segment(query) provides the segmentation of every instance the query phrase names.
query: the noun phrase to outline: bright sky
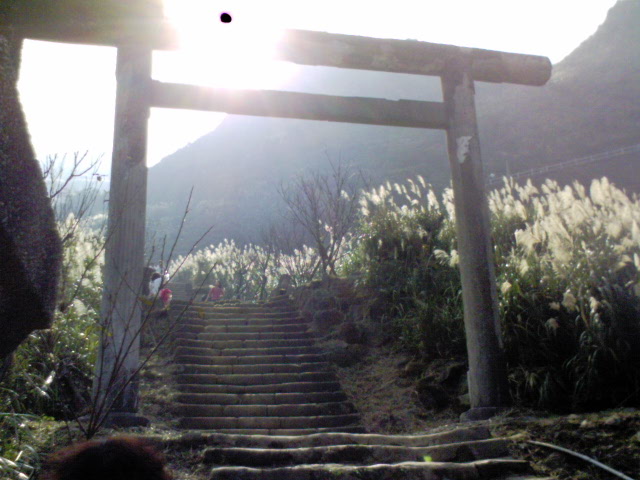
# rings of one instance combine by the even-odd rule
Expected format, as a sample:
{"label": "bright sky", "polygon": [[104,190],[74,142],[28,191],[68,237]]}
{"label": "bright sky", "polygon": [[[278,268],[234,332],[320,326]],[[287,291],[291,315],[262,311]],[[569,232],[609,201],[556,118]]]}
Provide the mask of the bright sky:
{"label": "bright sky", "polygon": [[[281,62],[268,63],[260,57],[248,55],[248,45],[259,45],[256,55],[268,56],[278,28],[294,28],[377,37],[409,39],[547,56],[556,64],[597,29],[616,0],[396,0],[389,2],[354,0],[324,0],[320,1],[278,0],[164,0],[168,12],[180,25],[188,25],[184,41],[194,49],[190,54],[154,53],[154,77],[160,80],[241,88],[278,88],[295,70],[294,66]],[[26,41],[24,49],[19,87],[33,143],[38,157],[89,150],[91,157],[104,156],[103,173],[108,173],[112,143],[115,88],[115,49]],[[215,128],[225,115],[215,113],[153,109],[151,115],[147,165],[152,166],[164,157]],[[234,20],[226,25],[218,20],[222,12],[229,12]]]}

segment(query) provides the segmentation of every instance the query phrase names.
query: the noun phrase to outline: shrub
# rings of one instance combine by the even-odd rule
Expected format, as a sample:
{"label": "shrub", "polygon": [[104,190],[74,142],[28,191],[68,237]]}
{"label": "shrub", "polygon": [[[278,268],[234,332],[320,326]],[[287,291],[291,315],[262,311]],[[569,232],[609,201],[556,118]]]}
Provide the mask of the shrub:
{"label": "shrub", "polygon": [[[504,187],[489,194],[499,300],[512,393],[519,404],[557,409],[586,409],[637,403],[640,399],[640,311],[640,204],[604,179],[594,181],[588,191],[579,184],[563,187],[552,181],[545,182],[540,190],[528,182],[523,186],[505,178]],[[460,280],[457,270],[452,192],[447,190],[439,203],[430,187],[419,179],[403,185],[385,185],[364,194],[362,201],[362,220],[351,257],[345,265],[350,274],[359,273],[367,287],[374,288],[386,302],[381,318],[396,330],[402,346],[425,356],[446,356],[465,353]]]}
{"label": "shrub", "polygon": [[491,195],[493,211],[503,205],[512,205],[512,225],[521,224],[507,241],[509,249],[503,247],[498,271],[505,336],[514,394],[522,402],[539,405],[572,408],[593,408],[637,403],[640,398],[640,373],[636,367],[640,362],[640,302],[637,294],[640,263],[640,205],[604,179],[592,181],[589,193],[579,184],[563,187],[552,181],[544,182],[541,193],[530,184],[521,187],[507,181],[505,187]]}
{"label": "shrub", "polygon": [[[62,276],[57,308],[51,329],[33,332],[16,351],[10,375],[4,383],[7,390],[15,393],[11,406],[14,412],[51,416],[57,418],[70,418],[86,405],[89,395],[98,343],[97,322],[99,313],[102,285],[101,269],[103,262],[102,247],[103,241],[100,235],[87,228],[77,225],[64,243]],[[71,214],[60,228],[64,230],[77,221]]]}
{"label": "shrub", "polygon": [[169,265],[169,270],[172,274],[176,273],[175,279],[179,281],[190,281],[196,287],[220,281],[225,289],[225,297],[248,301],[262,299],[277,286],[281,274],[290,274],[294,285],[302,285],[312,279],[318,259],[315,250],[305,246],[299,250],[295,250],[290,255],[253,245],[238,247],[233,240],[226,240],[216,246],[211,245],[186,257],[179,257]]}
{"label": "shrub", "polygon": [[363,194],[361,199],[362,215],[357,240],[353,247],[355,260],[349,265],[350,271],[360,270],[364,283],[375,291],[384,301],[383,316],[388,317],[402,345],[413,352],[428,356],[434,355],[447,356],[464,353],[464,342],[459,275],[455,264],[444,251],[452,251],[451,222],[446,209],[441,206],[432,188],[419,176],[417,182],[410,180],[404,185],[388,183]]}

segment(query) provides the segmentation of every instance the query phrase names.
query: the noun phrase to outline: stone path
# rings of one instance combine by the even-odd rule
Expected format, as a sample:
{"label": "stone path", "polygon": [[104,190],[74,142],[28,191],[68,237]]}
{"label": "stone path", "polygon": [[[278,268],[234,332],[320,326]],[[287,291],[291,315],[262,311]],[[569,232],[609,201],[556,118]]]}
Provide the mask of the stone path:
{"label": "stone path", "polygon": [[157,440],[168,453],[183,450],[198,451],[200,465],[207,467],[210,480],[446,480],[498,479],[511,480],[530,480],[528,462],[509,458],[507,439],[493,438],[485,427],[468,427],[438,434],[405,436],[365,434],[354,407],[347,399],[323,355],[314,345],[314,340],[296,309],[283,297],[266,304],[221,305],[175,301],[171,307],[174,315],[182,312],[180,325],[174,339],[178,391],[175,408],[180,428],[188,430],[182,437],[171,440]]}

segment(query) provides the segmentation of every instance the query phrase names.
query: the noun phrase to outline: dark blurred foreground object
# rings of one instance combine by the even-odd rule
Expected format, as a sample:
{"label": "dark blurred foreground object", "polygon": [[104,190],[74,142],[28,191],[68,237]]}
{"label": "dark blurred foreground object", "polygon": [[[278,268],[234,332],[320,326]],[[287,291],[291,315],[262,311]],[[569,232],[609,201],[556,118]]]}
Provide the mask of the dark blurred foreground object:
{"label": "dark blurred foreground object", "polygon": [[52,455],[46,462],[43,479],[48,480],[171,480],[171,475],[166,472],[164,459],[156,450],[143,439],[134,437],[115,437],[104,440],[96,440],[80,443],[66,448]]}
{"label": "dark blurred foreground object", "polygon": [[31,145],[24,116],[18,98],[17,83],[22,43],[21,39],[0,33],[0,333],[0,364],[4,364],[11,352],[34,330],[50,327],[53,317],[61,260],[61,243],[56,227],[54,215],[43,179],[41,170]]}

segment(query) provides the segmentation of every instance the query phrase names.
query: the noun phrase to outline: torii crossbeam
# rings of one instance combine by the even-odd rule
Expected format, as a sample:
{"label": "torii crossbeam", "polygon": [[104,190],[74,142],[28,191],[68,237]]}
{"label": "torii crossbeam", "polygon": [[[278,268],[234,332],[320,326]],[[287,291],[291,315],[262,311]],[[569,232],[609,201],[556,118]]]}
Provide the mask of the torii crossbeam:
{"label": "torii crossbeam", "polygon": [[[76,25],[43,24],[12,29],[24,38],[113,46],[117,47],[117,92],[102,314],[112,328],[112,343],[132,345],[123,365],[118,367],[108,347],[103,346],[104,359],[98,370],[98,385],[117,368],[122,382],[126,383],[138,365],[138,339],[131,336],[140,318],[138,299],[143,274],[147,172],[146,162],[147,122],[151,107],[193,109],[239,114],[446,130],[454,196],[469,367],[469,384],[471,408],[465,415],[468,419],[488,418],[508,404],[506,365],[499,321],[488,205],[485,193],[474,97],[474,81],[542,86],[550,79],[551,63],[546,57],[507,53],[405,40],[389,40],[305,31],[286,31],[278,48],[278,59],[301,64],[435,76],[442,79],[443,102],[432,102],[332,96],[289,92],[219,89],[159,82],[151,78],[152,50],[179,48],[177,37],[167,22],[158,21],[122,22],[96,33]],[[125,389],[115,408],[118,412],[136,412],[138,391],[133,381]]]}

